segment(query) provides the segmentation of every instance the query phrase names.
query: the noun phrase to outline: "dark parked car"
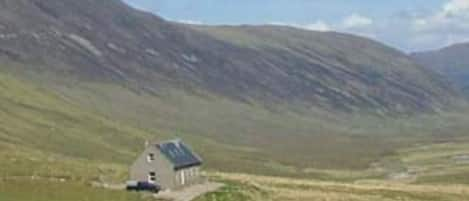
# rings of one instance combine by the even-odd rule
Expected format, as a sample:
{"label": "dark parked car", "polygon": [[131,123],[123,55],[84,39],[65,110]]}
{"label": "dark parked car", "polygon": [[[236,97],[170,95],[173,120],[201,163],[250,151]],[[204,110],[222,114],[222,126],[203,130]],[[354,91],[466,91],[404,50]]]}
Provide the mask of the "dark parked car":
{"label": "dark parked car", "polygon": [[147,191],[155,193],[158,193],[161,189],[161,187],[159,185],[147,182],[146,182],[128,181],[126,187],[127,190],[130,191]]}

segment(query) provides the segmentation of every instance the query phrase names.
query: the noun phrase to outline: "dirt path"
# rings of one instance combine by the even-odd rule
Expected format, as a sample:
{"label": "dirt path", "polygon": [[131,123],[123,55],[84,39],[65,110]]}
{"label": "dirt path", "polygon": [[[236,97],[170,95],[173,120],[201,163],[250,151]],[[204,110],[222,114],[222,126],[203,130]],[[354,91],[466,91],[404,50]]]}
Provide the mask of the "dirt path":
{"label": "dirt path", "polygon": [[195,185],[184,189],[179,191],[165,192],[161,192],[155,195],[155,198],[163,199],[167,199],[175,201],[190,201],[204,194],[215,191],[220,188],[225,184],[211,182],[207,182],[207,183]]}

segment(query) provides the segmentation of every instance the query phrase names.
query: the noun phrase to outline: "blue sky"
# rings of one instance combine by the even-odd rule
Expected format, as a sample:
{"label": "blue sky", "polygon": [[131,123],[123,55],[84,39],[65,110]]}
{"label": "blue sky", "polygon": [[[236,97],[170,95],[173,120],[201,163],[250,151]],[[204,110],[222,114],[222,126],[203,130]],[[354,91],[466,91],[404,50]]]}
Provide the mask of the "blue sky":
{"label": "blue sky", "polygon": [[177,21],[189,23],[214,24],[268,24],[287,25],[317,31],[337,31],[360,35],[375,39],[405,51],[413,51],[439,48],[457,42],[469,41],[469,0],[394,0],[390,1],[368,0],[124,0],[128,3],[138,8],[153,12],[167,19]]}

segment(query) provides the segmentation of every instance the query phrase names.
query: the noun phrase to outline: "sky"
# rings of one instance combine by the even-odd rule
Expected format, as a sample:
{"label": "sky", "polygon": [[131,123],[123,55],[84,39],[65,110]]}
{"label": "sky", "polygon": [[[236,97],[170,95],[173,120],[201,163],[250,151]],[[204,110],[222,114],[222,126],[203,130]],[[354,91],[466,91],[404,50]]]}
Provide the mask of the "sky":
{"label": "sky", "polygon": [[214,25],[267,24],[291,26],[304,29],[318,31],[334,31],[355,34],[371,38],[407,52],[436,49],[456,43],[469,41],[469,0],[337,0],[123,0],[136,8],[152,12],[169,20],[193,24],[203,24]]}

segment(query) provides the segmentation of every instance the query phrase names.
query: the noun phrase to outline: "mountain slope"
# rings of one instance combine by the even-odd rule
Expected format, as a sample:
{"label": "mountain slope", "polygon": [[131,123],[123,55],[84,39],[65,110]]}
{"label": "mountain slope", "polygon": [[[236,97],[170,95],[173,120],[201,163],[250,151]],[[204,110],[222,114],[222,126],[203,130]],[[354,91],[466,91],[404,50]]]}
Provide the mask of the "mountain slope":
{"label": "mountain slope", "polygon": [[[420,135],[441,134],[440,127],[453,126],[444,122],[432,127],[415,120],[404,119],[405,124],[381,121],[375,114],[383,115],[401,113],[412,114],[435,111],[448,105],[458,95],[444,81],[412,62],[406,55],[370,40],[343,34],[310,32],[282,27],[228,27],[225,31],[234,35],[226,38],[224,27],[193,27],[166,21],[153,15],[135,10],[116,0],[101,1],[97,0],[74,1],[70,0],[0,0],[0,64],[0,70],[8,72],[22,80],[26,80],[58,95],[72,104],[84,110],[127,126],[139,128],[159,135],[148,135],[147,138],[160,137],[163,131],[165,137],[182,137],[204,156],[208,168],[218,170],[290,175],[307,174],[309,168],[365,168],[383,156],[392,154],[396,148],[434,140],[433,136],[421,140]],[[94,135],[100,136],[101,130],[90,130],[74,136],[92,141]],[[142,143],[132,138],[124,141],[137,149]],[[125,159],[129,160],[131,148],[126,148]],[[90,128],[94,128],[92,122],[100,121],[91,117]],[[361,114],[372,112],[371,118]]]}
{"label": "mountain slope", "polygon": [[143,131],[116,123],[71,103],[54,93],[31,85],[28,81],[20,80],[10,75],[0,72],[0,162],[0,200],[30,201],[35,200],[51,201],[74,200],[92,200],[141,201],[147,200],[136,194],[92,187],[91,182],[123,182],[127,177],[127,168],[143,147],[144,140],[149,138],[149,134]]}
{"label": "mountain slope", "polygon": [[452,83],[467,93],[468,95],[469,91],[469,57],[466,55],[469,55],[469,43],[463,43],[450,46],[439,50],[424,52],[413,53],[412,55],[418,62],[427,67],[438,72],[446,77],[453,82]]}
{"label": "mountain slope", "polygon": [[[164,89],[178,88],[198,94],[208,93],[252,104],[260,103],[274,108],[280,104],[300,106],[304,108],[317,108],[333,111],[362,111],[382,113],[412,113],[418,111],[436,111],[446,105],[455,94],[447,84],[415,64],[403,54],[372,41],[343,34],[307,32],[289,28],[267,27],[244,28],[240,27],[206,29],[209,31],[196,31],[186,26],[169,22],[150,14],[137,11],[117,0],[104,1],[90,0],[79,1],[65,0],[2,0],[0,10],[0,54],[4,59],[47,66],[43,69],[35,69],[41,72],[46,71],[65,76],[72,76],[84,81],[107,82],[116,83],[137,90],[158,94]],[[231,34],[230,38],[220,36],[219,31]],[[237,43],[232,41],[252,43],[254,47]]]}
{"label": "mountain slope", "polygon": [[125,163],[131,161],[141,148],[140,146],[149,135],[146,133],[130,127],[123,126],[82,109],[76,105],[67,102],[58,96],[44,90],[29,85],[1,73],[0,78],[0,145],[1,147],[13,145],[18,147],[47,152],[60,154],[64,156],[117,163]]}
{"label": "mountain slope", "polygon": [[[20,80],[0,72],[0,159],[3,163],[0,167],[0,199],[5,200],[33,201],[89,200],[144,201],[148,199],[138,194],[100,188],[89,184],[96,184],[100,182],[111,182],[122,183],[126,178],[127,165],[136,155],[143,140],[151,136],[143,132],[108,120],[68,102],[65,98],[40,88],[31,86],[28,81]],[[317,179],[297,180],[288,178],[216,173],[210,179],[226,182],[227,186],[218,192],[199,197],[197,200],[223,199],[228,200],[254,200],[274,198],[280,200],[314,199],[320,196],[334,200],[343,200],[344,196],[359,200],[366,200],[377,195],[391,199],[404,197],[414,200],[464,200],[467,196],[467,192],[462,185],[444,184],[446,188],[405,184],[401,184],[397,181],[390,182],[380,178],[384,176],[380,166],[364,171],[343,171],[307,169],[302,170],[292,166],[284,166],[274,161],[272,156],[257,155],[256,149],[249,149],[250,154],[242,155],[239,151],[228,153],[222,152],[217,160],[222,161],[227,165],[252,167],[253,161],[243,161],[240,165],[238,157],[258,157],[256,162],[268,166],[277,172],[262,171],[256,172],[263,175],[274,174],[301,176],[308,174]],[[437,176],[446,178],[437,180],[441,182],[454,182],[446,175],[441,175],[442,170],[446,171],[447,166],[453,167],[453,154],[467,150],[467,144],[439,144],[434,147],[426,146],[400,152],[412,160],[402,160],[414,167],[420,163],[429,164],[436,168],[417,168],[418,172],[437,172]],[[380,145],[382,138],[369,140],[359,139],[363,144],[356,147],[366,147],[367,152],[377,152],[376,147],[388,146],[392,141]],[[318,151],[321,156],[344,163],[349,155],[346,151],[343,159],[332,157],[328,154],[338,148],[322,147],[323,153]],[[345,144],[356,143],[354,138],[334,138],[342,143],[340,148],[349,151]],[[462,172],[453,177],[464,182],[465,173],[460,163],[455,169]],[[223,149],[208,152],[201,146],[205,159]],[[287,158],[298,157],[295,152],[288,148]],[[448,162],[442,166],[432,160]],[[358,155],[352,160],[364,160],[362,156]],[[338,187],[348,189],[345,193],[341,190],[337,191]],[[318,178],[337,181],[319,181]],[[253,181],[260,185],[250,186]],[[242,150],[239,146],[231,149]],[[281,144],[288,145],[288,141]],[[312,151],[309,155],[316,155]],[[363,136],[355,138],[367,138]]]}
{"label": "mountain slope", "polygon": [[391,48],[365,38],[345,34],[330,32],[312,32],[288,27],[266,26],[245,26],[237,27],[221,26],[217,27],[209,26],[199,26],[194,28],[207,33],[219,39],[251,49],[255,49],[267,54],[268,61],[291,70],[290,79],[303,79],[309,84],[300,91],[310,91],[321,99],[314,102],[335,102],[334,108],[376,108],[386,111],[401,111],[424,110],[436,102],[445,102],[435,97],[443,93],[454,93],[444,80],[414,63],[411,59],[400,52]]}

